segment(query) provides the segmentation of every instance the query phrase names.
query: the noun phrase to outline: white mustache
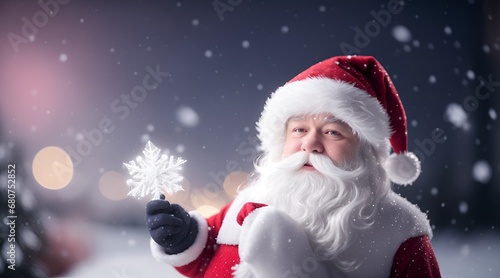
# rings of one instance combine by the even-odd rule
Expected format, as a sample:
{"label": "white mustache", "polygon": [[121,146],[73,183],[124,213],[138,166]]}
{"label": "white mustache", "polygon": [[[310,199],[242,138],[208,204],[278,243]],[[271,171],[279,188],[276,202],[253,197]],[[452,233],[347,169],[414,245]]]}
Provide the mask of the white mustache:
{"label": "white mustache", "polygon": [[364,171],[364,167],[362,166],[355,167],[353,170],[346,170],[339,167],[334,164],[330,158],[325,155],[313,153],[303,152],[297,152],[286,157],[281,160],[273,165],[277,169],[293,172],[297,171],[307,164],[312,166],[319,172],[324,175],[334,178],[352,178],[360,175]]}

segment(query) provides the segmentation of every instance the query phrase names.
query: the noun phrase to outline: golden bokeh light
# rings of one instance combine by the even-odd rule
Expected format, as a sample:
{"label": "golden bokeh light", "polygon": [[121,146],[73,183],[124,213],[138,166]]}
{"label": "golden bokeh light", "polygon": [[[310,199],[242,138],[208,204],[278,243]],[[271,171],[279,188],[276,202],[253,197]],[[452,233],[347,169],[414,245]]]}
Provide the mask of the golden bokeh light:
{"label": "golden bokeh light", "polygon": [[32,170],[35,180],[42,186],[47,189],[56,190],[64,188],[72,179],[74,170],[72,160],[66,151],[56,146],[48,146],[38,152],[33,159]]}
{"label": "golden bokeh light", "polygon": [[[206,187],[191,189],[191,193],[189,199],[190,203],[190,207],[191,207],[195,210],[200,210],[207,215],[213,211],[211,208],[213,208],[218,211],[230,201],[224,192],[214,187],[208,186],[204,186]],[[215,184],[212,185],[216,186]]]}
{"label": "golden bokeh light", "polygon": [[191,189],[191,185],[188,179],[184,178],[181,183],[180,185],[182,186],[184,190],[176,191],[173,195],[169,195],[165,192],[163,192],[166,197],[166,198],[170,203],[174,203],[179,204],[183,206],[186,206],[188,202],[188,197],[189,199]]}
{"label": "golden bokeh light", "polygon": [[246,172],[240,171],[236,171],[229,173],[225,178],[223,184],[224,190],[229,197],[233,199],[234,199],[238,192],[238,190],[242,190],[246,185],[248,180],[248,175],[250,175]]}
{"label": "golden bokeh light", "polygon": [[196,211],[200,213],[204,218],[208,218],[213,215],[219,212],[221,210],[217,208],[209,205],[203,205],[196,209]]}
{"label": "golden bokeh light", "polygon": [[126,178],[121,174],[117,172],[113,171],[106,172],[100,177],[98,185],[99,185],[99,190],[103,196],[110,200],[118,201],[123,199],[127,197],[128,190],[129,190],[128,186],[126,182]]}

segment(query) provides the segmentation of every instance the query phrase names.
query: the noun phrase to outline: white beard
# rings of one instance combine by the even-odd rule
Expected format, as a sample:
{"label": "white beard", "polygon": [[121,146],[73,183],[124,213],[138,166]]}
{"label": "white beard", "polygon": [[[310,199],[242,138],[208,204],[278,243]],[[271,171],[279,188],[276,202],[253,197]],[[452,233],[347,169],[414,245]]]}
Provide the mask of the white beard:
{"label": "white beard", "polygon": [[[309,237],[313,249],[320,260],[333,260],[336,266],[347,271],[356,267],[357,262],[343,260],[340,255],[350,244],[352,240],[353,229],[365,229],[371,226],[378,201],[389,189],[390,184],[387,179],[385,173],[372,149],[369,145],[362,144],[355,159],[344,167],[336,167],[328,157],[323,155],[300,152],[292,155],[277,162],[269,162],[264,159],[256,168],[257,179],[249,184],[255,201],[271,205],[285,212],[303,226]],[[311,164],[317,171],[300,170],[302,166],[307,163]]]}

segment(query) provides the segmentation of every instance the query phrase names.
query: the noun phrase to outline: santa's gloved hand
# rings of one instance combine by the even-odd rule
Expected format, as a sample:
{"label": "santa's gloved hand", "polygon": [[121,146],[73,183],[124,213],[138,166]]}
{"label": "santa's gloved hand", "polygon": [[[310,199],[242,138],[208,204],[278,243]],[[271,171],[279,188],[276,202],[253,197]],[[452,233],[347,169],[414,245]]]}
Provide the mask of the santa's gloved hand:
{"label": "santa's gloved hand", "polygon": [[165,196],[162,194],[159,200],[153,200],[147,203],[146,208],[146,222],[152,239],[164,249],[165,253],[172,255],[180,253],[188,249],[194,242],[198,233],[198,224],[180,205],[172,204],[165,200]]}
{"label": "santa's gloved hand", "polygon": [[239,225],[243,225],[243,223],[247,216],[253,212],[258,208],[267,206],[266,204],[251,202],[246,202],[240,210],[237,216],[237,222]]}

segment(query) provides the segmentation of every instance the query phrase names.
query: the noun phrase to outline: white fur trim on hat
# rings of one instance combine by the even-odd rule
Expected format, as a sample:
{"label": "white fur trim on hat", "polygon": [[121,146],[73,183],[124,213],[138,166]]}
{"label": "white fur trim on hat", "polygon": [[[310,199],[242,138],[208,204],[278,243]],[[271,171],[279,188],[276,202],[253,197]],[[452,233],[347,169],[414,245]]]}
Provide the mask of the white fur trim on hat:
{"label": "white fur trim on hat", "polygon": [[315,77],[288,83],[276,90],[267,101],[257,125],[258,136],[261,141],[261,149],[275,161],[280,160],[284,147],[286,123],[291,117],[309,114],[328,113],[348,124],[359,137],[377,148],[388,151],[388,141],[391,131],[388,115],[378,100],[367,93],[351,84],[325,77]]}
{"label": "white fur trim on hat", "polygon": [[208,225],[206,221],[199,213],[195,212],[190,212],[191,217],[198,222],[198,234],[193,245],[183,252],[178,254],[169,255],[164,252],[162,247],[156,243],[152,238],[150,241],[150,245],[152,254],[154,258],[158,261],[166,263],[175,267],[182,266],[186,265],[195,260],[201,254],[205,247],[207,241],[208,235]]}
{"label": "white fur trim on hat", "polygon": [[404,152],[399,154],[393,153],[386,159],[385,164],[385,168],[388,176],[391,181],[398,184],[405,185],[409,185],[413,183],[418,177],[421,171],[421,167],[420,162],[416,156],[416,155],[411,152]]}

